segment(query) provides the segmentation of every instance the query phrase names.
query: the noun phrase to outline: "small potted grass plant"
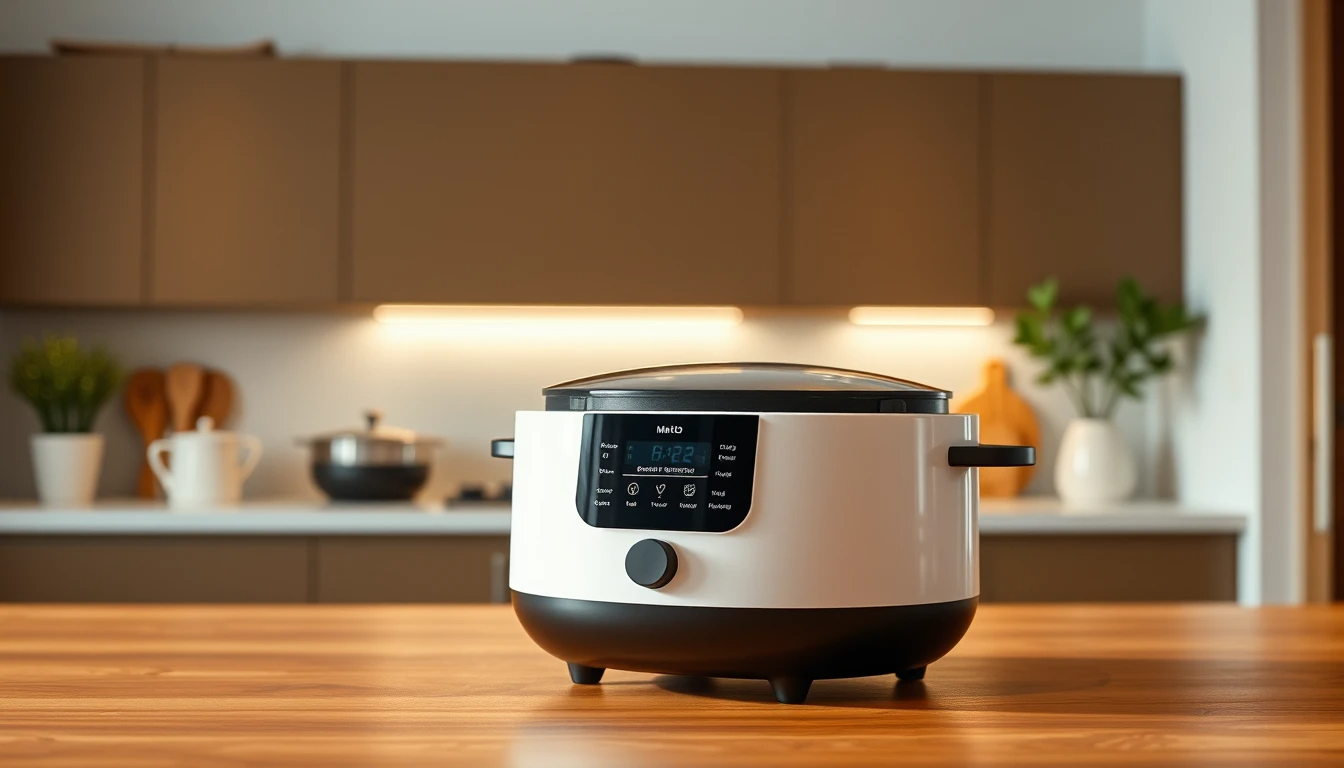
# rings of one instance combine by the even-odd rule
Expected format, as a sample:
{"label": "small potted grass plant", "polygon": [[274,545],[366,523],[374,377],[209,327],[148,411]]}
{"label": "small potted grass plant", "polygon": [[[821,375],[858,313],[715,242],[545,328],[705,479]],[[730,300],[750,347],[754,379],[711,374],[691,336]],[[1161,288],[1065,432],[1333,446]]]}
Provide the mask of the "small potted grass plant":
{"label": "small potted grass plant", "polygon": [[103,453],[103,436],[92,431],[97,415],[120,383],[122,375],[118,362],[102,348],[83,348],[73,336],[48,336],[42,341],[25,341],[11,362],[10,387],[34,408],[44,431],[31,437],[32,456],[39,498],[47,506],[89,506],[94,499]]}
{"label": "small potted grass plant", "polygon": [[1123,399],[1143,399],[1145,383],[1173,371],[1174,361],[1166,341],[1201,324],[1203,319],[1189,314],[1180,302],[1164,305],[1143,291],[1134,279],[1121,280],[1117,292],[1117,324],[1107,338],[1098,337],[1090,308],[1080,305],[1064,311],[1057,309],[1058,281],[1051,279],[1028,290],[1030,309],[1017,314],[1015,342],[1047,365],[1037,378],[1038,384],[1059,384],[1070,398],[1078,414],[1066,428],[1055,463],[1055,489],[1066,503],[1081,504],[1117,501],[1131,496],[1138,479],[1133,456],[1112,418]]}

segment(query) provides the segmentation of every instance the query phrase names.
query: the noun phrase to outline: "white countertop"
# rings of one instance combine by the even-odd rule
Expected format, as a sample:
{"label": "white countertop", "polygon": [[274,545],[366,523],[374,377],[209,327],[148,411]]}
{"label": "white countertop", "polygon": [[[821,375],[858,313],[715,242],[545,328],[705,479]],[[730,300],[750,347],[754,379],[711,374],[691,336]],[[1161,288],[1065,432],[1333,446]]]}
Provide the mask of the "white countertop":
{"label": "white countertop", "polygon": [[1204,533],[1239,534],[1246,528],[1246,514],[1192,508],[1171,500],[1136,500],[1077,508],[1068,507],[1055,497],[1028,496],[1011,499],[986,499],[981,502],[980,528],[981,534],[1089,534]]}
{"label": "white countertop", "polygon": [[477,503],[462,507],[446,507],[442,504],[379,502],[338,504],[306,501],[246,502],[241,506],[204,509],[197,511],[170,511],[161,503],[134,500],[98,502],[94,507],[81,509],[43,508],[32,503],[0,503],[0,535],[25,534],[113,534],[136,535],[180,534],[285,535],[508,535],[511,516],[508,503]]}
{"label": "white countertop", "polygon": [[[132,500],[100,502],[88,509],[45,509],[32,502],[0,502],[0,535],[159,535],[164,534],[231,535],[508,535],[511,514],[507,503],[479,503],[455,507],[424,503],[329,503],[305,501],[248,502],[238,507],[185,512],[169,511],[161,504]],[[1009,500],[983,500],[979,527],[983,535],[1034,534],[1166,534],[1178,533],[1239,534],[1245,527],[1245,515],[1191,509],[1169,501],[1138,501],[1081,509],[1066,509],[1056,498],[1028,497]]]}

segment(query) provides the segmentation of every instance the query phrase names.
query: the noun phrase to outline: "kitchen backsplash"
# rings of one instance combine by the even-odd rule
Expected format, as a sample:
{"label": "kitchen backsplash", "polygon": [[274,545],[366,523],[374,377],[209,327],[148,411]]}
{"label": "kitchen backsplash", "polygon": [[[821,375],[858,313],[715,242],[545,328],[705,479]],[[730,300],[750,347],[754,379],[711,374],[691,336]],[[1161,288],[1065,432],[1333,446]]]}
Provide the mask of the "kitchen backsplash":
{"label": "kitchen backsplash", "polygon": [[[6,365],[21,340],[51,331],[76,333],[83,341],[105,344],[130,368],[194,361],[222,369],[234,377],[240,394],[231,429],[258,435],[264,444],[263,460],[245,488],[247,498],[320,498],[308,477],[307,455],[296,439],[361,424],[360,411],[372,407],[384,410],[387,423],[446,438],[423,498],[454,496],[461,483],[508,481],[510,463],[487,457],[490,439],[511,436],[515,410],[541,408],[541,387],[601,372],[666,363],[720,360],[803,362],[869,370],[916,380],[967,395],[979,386],[981,365],[992,355],[1007,359],[1014,384],[1035,409],[1044,429],[1041,465],[1027,493],[1051,493],[1054,449],[1072,412],[1062,392],[1032,384],[1038,366],[1011,345],[1012,329],[1007,317],[986,328],[869,328],[850,325],[842,316],[749,316],[741,325],[713,334],[661,335],[657,338],[553,339],[530,337],[452,338],[380,325],[366,315],[222,312],[17,310],[0,313],[0,359]],[[1123,405],[1118,418],[1140,462],[1140,496],[1171,495],[1170,446],[1163,394],[1157,388],[1146,403]],[[0,498],[30,498],[35,495],[27,439],[39,426],[29,407],[7,391],[0,405]],[[140,453],[139,440],[118,397],[99,418],[98,429],[108,437],[99,495],[105,497],[132,497]]]}

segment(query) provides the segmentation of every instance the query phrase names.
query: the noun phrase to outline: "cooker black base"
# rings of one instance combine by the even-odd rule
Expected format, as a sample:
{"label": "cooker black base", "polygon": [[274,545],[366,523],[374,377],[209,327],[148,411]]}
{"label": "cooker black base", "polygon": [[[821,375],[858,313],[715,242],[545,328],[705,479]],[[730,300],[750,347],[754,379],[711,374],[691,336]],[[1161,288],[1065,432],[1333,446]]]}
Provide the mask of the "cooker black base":
{"label": "cooker black base", "polygon": [[780,703],[802,703],[813,680],[893,674],[901,680],[923,680],[926,666],[946,654],[966,633],[976,610],[978,598],[924,605],[853,608],[790,609],[722,608],[626,604],[547,597],[514,591],[513,604],[523,628],[540,647],[568,663],[573,683],[597,684],[607,668],[663,674],[769,680]]}

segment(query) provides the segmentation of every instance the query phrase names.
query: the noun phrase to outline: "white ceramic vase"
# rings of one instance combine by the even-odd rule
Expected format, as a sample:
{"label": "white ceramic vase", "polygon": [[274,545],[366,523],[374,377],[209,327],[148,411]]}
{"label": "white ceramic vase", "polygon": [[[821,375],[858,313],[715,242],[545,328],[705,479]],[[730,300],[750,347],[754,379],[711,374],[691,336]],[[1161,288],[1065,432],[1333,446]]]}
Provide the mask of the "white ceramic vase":
{"label": "white ceramic vase", "polygon": [[1132,495],[1138,479],[1134,459],[1129,447],[1119,429],[1109,419],[1093,418],[1074,418],[1067,427],[1060,445],[1055,467],[1055,481],[1056,491],[1067,506],[1079,507],[1123,500]]}
{"label": "white ceramic vase", "polygon": [[96,493],[104,447],[104,440],[102,434],[84,433],[51,433],[33,435],[31,439],[31,451],[39,500],[46,506],[86,507],[92,505]]}

